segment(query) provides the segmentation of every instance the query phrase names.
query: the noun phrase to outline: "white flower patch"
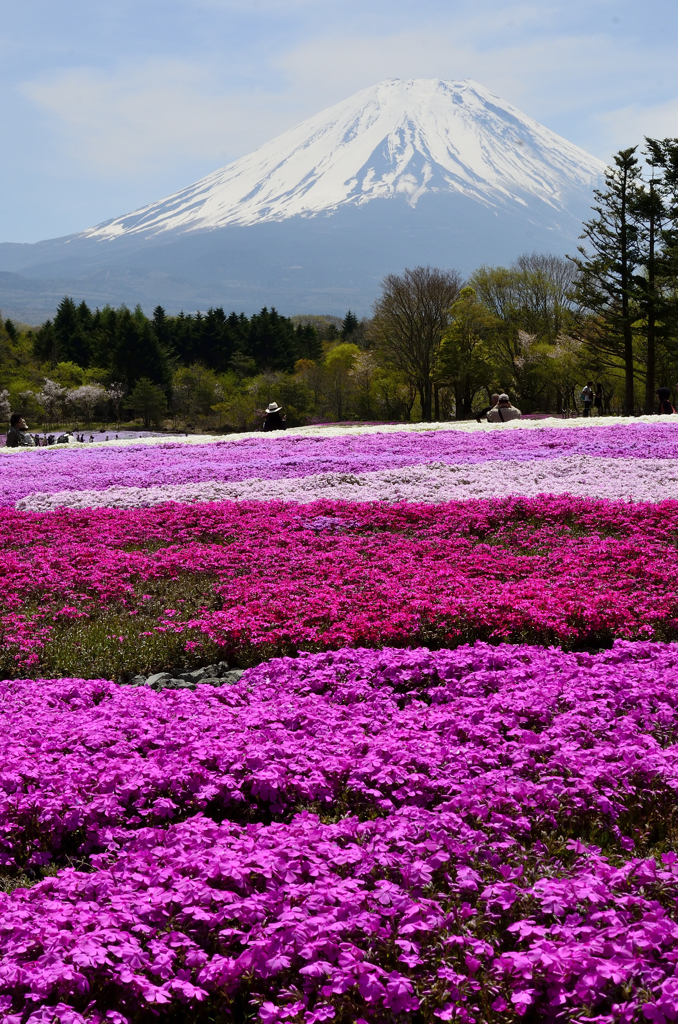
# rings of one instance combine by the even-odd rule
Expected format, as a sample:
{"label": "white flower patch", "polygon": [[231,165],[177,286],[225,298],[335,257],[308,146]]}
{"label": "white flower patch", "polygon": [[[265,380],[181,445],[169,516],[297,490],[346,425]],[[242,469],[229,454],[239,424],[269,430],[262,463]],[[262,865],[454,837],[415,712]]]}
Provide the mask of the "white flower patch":
{"label": "white flower patch", "polygon": [[100,490],[65,490],[55,493],[33,493],[16,502],[17,510],[41,512],[64,508],[142,508],[169,502],[252,501],[277,501],[307,503],[323,499],[334,501],[440,502],[513,496],[533,497],[541,494],[570,495],[593,498],[653,502],[670,498],[678,500],[678,459],[601,458],[581,455],[523,461],[495,460],[463,465],[432,463],[361,473],[329,473],[273,480],[257,478],[234,482],[215,481],[142,487],[115,486]]}

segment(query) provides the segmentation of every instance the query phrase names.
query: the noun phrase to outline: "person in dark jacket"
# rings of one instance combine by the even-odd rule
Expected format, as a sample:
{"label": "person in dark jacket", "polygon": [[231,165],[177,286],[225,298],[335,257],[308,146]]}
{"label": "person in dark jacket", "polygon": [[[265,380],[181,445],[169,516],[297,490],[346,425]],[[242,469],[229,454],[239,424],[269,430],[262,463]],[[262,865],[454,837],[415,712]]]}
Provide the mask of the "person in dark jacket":
{"label": "person in dark jacket", "polygon": [[7,434],[7,438],[6,443],[7,447],[34,447],[34,440],[32,436],[28,431],[27,425],[23,417],[20,413],[12,413],[10,420],[10,428]]}
{"label": "person in dark jacket", "polygon": [[676,412],[670,400],[670,389],[664,386],[659,388],[656,393],[659,400],[659,414],[672,414]]}
{"label": "person in dark jacket", "polygon": [[594,406],[597,410],[598,416],[603,415],[603,411],[604,399],[603,395],[602,384],[598,383],[596,386],[594,397]]}
{"label": "person in dark jacket", "polygon": [[263,431],[282,430],[286,430],[286,416],[282,414],[282,407],[278,406],[276,402],[271,402],[265,410],[265,416],[263,426]]}

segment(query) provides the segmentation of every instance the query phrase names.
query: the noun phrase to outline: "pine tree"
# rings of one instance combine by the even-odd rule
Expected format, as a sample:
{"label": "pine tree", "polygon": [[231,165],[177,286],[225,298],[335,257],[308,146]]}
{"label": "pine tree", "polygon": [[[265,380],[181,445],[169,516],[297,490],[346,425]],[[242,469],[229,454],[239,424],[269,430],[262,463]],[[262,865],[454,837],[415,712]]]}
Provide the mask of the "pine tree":
{"label": "pine tree", "polygon": [[345,339],[355,332],[359,325],[359,321],[356,315],[349,309],[342,322],[341,337]]}
{"label": "pine tree", "polygon": [[662,183],[656,176],[660,161],[656,161],[650,144],[648,164],[651,170],[651,178],[645,187],[640,189],[633,204],[633,212],[637,223],[640,257],[645,273],[636,277],[639,294],[639,305],[643,323],[646,343],[645,364],[646,373],[645,382],[644,413],[649,414],[653,412],[655,400],[657,341],[662,329],[661,323],[664,305],[661,286],[662,270],[662,226],[665,216]]}
{"label": "pine tree", "polygon": [[171,371],[168,359],[157,338],[150,321],[145,318],[141,325],[138,320],[129,310],[123,307],[118,313],[111,367],[117,379],[121,380],[131,392],[139,380],[145,377],[168,393],[171,387]]}
{"label": "pine tree", "polygon": [[678,139],[672,138],[657,140],[647,138],[648,156],[654,175],[659,169],[660,177],[655,186],[661,202],[661,222],[659,226],[659,251],[655,258],[656,273],[655,296],[656,313],[660,321],[659,340],[670,349],[675,348],[678,331],[678,293],[675,286],[678,276]]}
{"label": "pine tree", "polygon": [[59,304],[53,323],[57,361],[71,361],[82,367],[90,366],[91,346],[91,340],[89,334],[89,328],[91,321],[91,312],[84,302],[77,309],[72,298],[65,296]]}
{"label": "pine tree", "polygon": [[274,307],[269,310],[265,307],[251,318],[246,354],[254,359],[258,367],[267,370],[292,370],[296,359],[295,329],[291,320],[279,314]]}
{"label": "pine tree", "polygon": [[317,331],[311,324],[298,324],[295,330],[295,337],[296,359],[305,359],[317,362],[322,358],[322,344]]}
{"label": "pine tree", "polygon": [[597,317],[597,332],[591,343],[611,357],[621,357],[624,366],[625,384],[624,412],[632,416],[634,409],[634,369],[633,324],[637,314],[638,288],[635,273],[642,260],[639,244],[639,232],[634,216],[641,186],[639,161],[635,155],[637,146],[616,153],[613,167],[607,169],[605,176],[605,189],[594,191],[597,203],[592,210],[598,215],[585,223],[582,236],[590,248],[579,246],[580,257],[573,258],[579,272],[575,293],[580,306]]}

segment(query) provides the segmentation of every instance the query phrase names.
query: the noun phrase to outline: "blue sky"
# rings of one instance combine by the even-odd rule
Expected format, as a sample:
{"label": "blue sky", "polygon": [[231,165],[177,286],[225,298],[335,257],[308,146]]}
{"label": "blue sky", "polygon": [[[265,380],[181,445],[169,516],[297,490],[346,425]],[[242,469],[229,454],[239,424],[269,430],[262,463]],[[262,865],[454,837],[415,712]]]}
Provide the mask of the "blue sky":
{"label": "blue sky", "polygon": [[674,0],[654,0],[651,6],[625,0],[541,0],[537,3],[508,3],[492,0],[161,0],[1,0],[0,11],[0,241],[27,242],[77,231],[166,195],[239,156],[320,109],[387,77],[473,78],[566,137],[604,159],[620,147],[642,141],[643,134],[678,136],[678,3]]}

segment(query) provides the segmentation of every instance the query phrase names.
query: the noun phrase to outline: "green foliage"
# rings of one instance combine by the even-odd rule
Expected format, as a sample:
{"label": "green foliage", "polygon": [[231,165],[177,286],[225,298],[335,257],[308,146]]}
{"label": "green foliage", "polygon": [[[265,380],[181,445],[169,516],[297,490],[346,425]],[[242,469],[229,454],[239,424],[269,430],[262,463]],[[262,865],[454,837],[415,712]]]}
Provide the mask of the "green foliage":
{"label": "green foliage", "polygon": [[458,300],[451,306],[449,314],[450,322],[442,341],[439,357],[438,376],[452,386],[455,396],[456,419],[463,419],[472,416],[474,398],[493,376],[491,363],[492,341],[501,325],[501,319],[480,301],[475,290],[468,286],[462,289]]}
{"label": "green foliage", "polygon": [[141,378],[137,383],[128,398],[128,405],[135,413],[143,418],[144,428],[149,429],[152,424],[160,426],[167,411],[167,401],[162,388],[154,384],[147,378]]}
{"label": "green foliage", "polygon": [[349,309],[342,322],[341,333],[342,339],[346,339],[357,331],[359,325],[359,321],[356,315]]}
{"label": "green foliage", "polygon": [[576,297],[580,306],[596,317],[597,331],[590,334],[590,341],[600,349],[623,360],[625,376],[625,412],[630,415],[634,410],[634,371],[633,324],[636,317],[636,271],[642,261],[639,226],[636,218],[642,193],[640,164],[635,154],[637,146],[616,153],[613,167],[607,169],[604,189],[595,191],[596,204],[593,208],[595,216],[584,224],[583,237],[587,245],[579,247],[579,257],[573,259],[578,271]]}

